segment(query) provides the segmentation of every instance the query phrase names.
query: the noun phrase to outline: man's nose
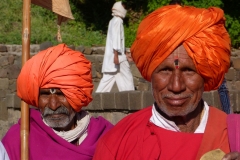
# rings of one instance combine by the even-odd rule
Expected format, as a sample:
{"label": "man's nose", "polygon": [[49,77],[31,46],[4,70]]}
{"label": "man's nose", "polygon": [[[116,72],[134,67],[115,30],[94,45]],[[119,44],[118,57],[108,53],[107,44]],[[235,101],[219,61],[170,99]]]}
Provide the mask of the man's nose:
{"label": "man's nose", "polygon": [[185,91],[186,87],[186,86],[183,75],[182,75],[181,71],[177,70],[175,70],[174,72],[173,70],[172,76],[171,74],[170,80],[168,84],[168,90],[176,94],[178,94],[184,91]]}
{"label": "man's nose", "polygon": [[55,111],[57,108],[61,106],[61,105],[56,94],[52,94],[50,95],[49,104],[49,108],[50,108]]}

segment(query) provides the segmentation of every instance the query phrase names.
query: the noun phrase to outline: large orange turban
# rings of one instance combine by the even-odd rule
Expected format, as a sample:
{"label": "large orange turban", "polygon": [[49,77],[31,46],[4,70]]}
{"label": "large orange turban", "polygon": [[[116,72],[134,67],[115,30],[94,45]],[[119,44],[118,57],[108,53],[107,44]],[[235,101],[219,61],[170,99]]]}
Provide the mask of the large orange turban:
{"label": "large orange turban", "polygon": [[152,73],[157,66],[175,50],[182,43],[188,54],[193,60],[198,72],[204,79],[204,90],[207,91],[217,89],[221,84],[225,74],[228,70],[230,63],[230,39],[225,27],[225,20],[223,11],[221,9],[213,7],[206,9],[191,7],[187,6],[183,7],[178,5],[170,5],[158,9],[151,13],[143,20],[139,26],[136,39],[131,48],[132,57],[142,75],[146,80],[151,81],[151,77]]}
{"label": "large orange turban", "polygon": [[91,73],[91,62],[86,59],[82,53],[69,49],[65,44],[61,44],[54,47],[52,47],[38,53],[25,63],[17,80],[17,93],[19,97],[27,103],[34,106],[38,106],[39,90],[41,88],[59,88],[64,94],[68,101],[75,111],[80,111],[83,106],[87,106],[92,100],[92,93],[93,87]]}

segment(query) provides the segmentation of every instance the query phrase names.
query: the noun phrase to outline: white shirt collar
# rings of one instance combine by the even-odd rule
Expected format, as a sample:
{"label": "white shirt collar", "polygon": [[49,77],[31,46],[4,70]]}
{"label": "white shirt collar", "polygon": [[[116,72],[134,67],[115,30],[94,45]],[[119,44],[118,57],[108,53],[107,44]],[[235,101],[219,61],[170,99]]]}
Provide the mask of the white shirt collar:
{"label": "white shirt collar", "polygon": [[[177,126],[173,121],[168,120],[165,118],[160,114],[156,111],[155,106],[153,103],[152,112],[152,117],[151,115],[150,122],[151,122],[157,126],[158,126],[167,130],[169,130],[177,132],[181,132],[179,128]],[[204,133],[206,126],[209,113],[209,108],[208,104],[204,101],[204,112],[201,121],[199,125],[195,131],[194,133]]]}

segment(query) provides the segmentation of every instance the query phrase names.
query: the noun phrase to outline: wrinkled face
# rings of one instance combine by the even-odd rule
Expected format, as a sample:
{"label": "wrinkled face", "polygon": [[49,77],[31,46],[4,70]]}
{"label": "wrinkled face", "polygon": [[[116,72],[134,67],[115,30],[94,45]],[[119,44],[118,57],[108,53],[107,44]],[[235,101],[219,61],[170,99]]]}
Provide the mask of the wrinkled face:
{"label": "wrinkled face", "polygon": [[[170,117],[179,116],[185,116],[187,115],[196,109],[201,99],[204,89],[204,81],[202,77],[197,73],[195,66],[192,60],[188,55],[186,51],[183,46],[180,46],[170,55],[156,68],[152,74],[152,83],[153,95],[156,102],[160,110]],[[179,68],[178,69],[174,63],[174,56],[178,55]]]}
{"label": "wrinkled face", "polygon": [[72,123],[74,116],[75,118],[76,113],[72,108],[65,97],[63,93],[60,89],[56,89],[52,88],[50,89],[40,89],[39,96],[39,106],[42,116],[42,117],[47,124],[52,128],[57,129],[61,129],[65,130],[65,128],[69,126],[70,123]]}

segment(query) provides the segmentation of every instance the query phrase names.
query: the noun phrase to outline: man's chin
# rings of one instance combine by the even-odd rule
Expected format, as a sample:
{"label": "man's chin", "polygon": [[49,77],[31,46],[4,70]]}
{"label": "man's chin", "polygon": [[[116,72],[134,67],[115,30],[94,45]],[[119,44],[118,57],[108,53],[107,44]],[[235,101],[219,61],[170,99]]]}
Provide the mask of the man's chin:
{"label": "man's chin", "polygon": [[191,107],[184,107],[180,106],[177,106],[173,107],[163,107],[159,108],[161,111],[169,117],[182,117],[187,115],[193,111],[194,109]]}
{"label": "man's chin", "polygon": [[44,118],[44,121],[52,128],[62,128],[66,127],[69,123],[69,119],[68,116],[62,116],[58,117],[50,117]]}
{"label": "man's chin", "polygon": [[54,120],[60,120],[68,118],[68,115],[64,114],[51,114],[53,115],[49,115],[44,118],[45,119],[56,121]]}

